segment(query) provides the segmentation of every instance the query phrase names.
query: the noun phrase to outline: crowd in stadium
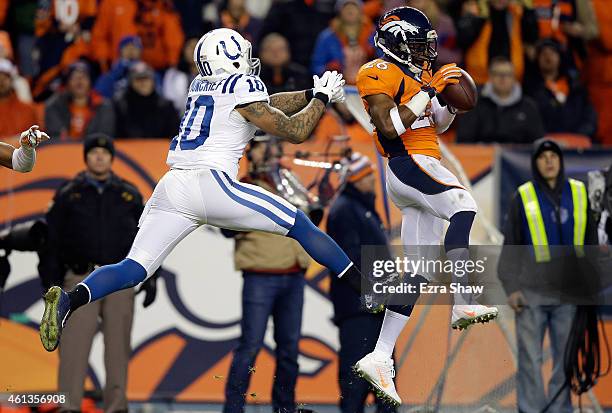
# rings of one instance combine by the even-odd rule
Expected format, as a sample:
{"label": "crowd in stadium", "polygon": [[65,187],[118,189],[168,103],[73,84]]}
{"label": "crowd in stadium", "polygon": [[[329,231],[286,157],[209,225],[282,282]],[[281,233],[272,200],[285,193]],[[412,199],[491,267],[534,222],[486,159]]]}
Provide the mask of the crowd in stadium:
{"label": "crowd in stadium", "polygon": [[[402,4],[420,8],[431,20],[438,34],[438,66],[455,61],[469,72],[481,88],[481,99],[477,108],[457,121],[457,141],[466,142],[530,143],[548,133],[578,134],[597,144],[612,144],[612,104],[607,97],[612,93],[612,13],[604,0],[278,0],[272,1],[242,0],[50,0],[1,1],[0,11],[0,137],[14,136],[35,122],[47,129],[53,140],[81,140],[90,133],[101,132],[117,138],[171,138],[177,132],[188,85],[197,73],[192,57],[197,38],[214,27],[228,27],[238,31],[254,44],[255,54],[262,58],[262,77],[270,93],[311,88],[311,76],[329,70],[341,70],[348,84],[354,83],[359,67],[377,55],[373,42],[375,23],[383,11]],[[351,117],[341,106],[336,108],[349,121]]]}

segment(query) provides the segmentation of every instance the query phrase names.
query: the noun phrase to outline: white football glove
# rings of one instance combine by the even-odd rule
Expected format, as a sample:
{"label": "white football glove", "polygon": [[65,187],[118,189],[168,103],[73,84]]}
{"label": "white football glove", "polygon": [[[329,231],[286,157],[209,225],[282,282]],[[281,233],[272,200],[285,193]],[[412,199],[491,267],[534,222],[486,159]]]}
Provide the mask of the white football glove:
{"label": "white football glove", "polygon": [[326,71],[320,78],[316,75],[313,76],[314,85],[313,94],[322,93],[327,96],[330,102],[336,102],[344,100],[344,93],[343,86],[345,82],[341,73],[334,71],[330,72]]}
{"label": "white football glove", "polygon": [[31,149],[36,148],[41,142],[51,139],[45,132],[40,131],[38,125],[32,125],[28,130],[21,133],[20,138],[20,145]]}

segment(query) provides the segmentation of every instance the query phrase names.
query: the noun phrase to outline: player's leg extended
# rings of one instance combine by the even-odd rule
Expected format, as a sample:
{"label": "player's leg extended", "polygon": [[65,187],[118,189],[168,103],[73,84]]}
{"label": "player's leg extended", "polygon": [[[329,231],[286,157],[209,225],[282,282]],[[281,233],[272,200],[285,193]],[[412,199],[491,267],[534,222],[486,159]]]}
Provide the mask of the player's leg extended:
{"label": "player's leg extended", "polygon": [[269,192],[258,186],[235,181],[224,173],[211,169],[210,173],[214,183],[206,188],[208,192],[216,201],[206,206],[208,221],[211,225],[238,230],[259,230],[288,236],[298,241],[305,250],[315,261],[328,268],[335,275],[346,279],[359,292],[361,288],[361,273],[339,246],[326,234],[314,225],[304,213],[282,198]]}
{"label": "player's leg extended", "polygon": [[[396,404],[400,404],[401,400],[393,384],[394,367],[392,355],[397,339],[408,321],[418,295],[410,295],[410,301],[402,305],[389,305],[385,311],[385,315],[374,351],[365,356],[356,364],[355,371],[370,382],[380,395]],[[402,244],[406,246],[428,245],[439,245],[443,228],[443,221],[437,217],[420,208],[414,207],[402,207],[402,227],[401,234]],[[421,275],[415,275],[410,281],[416,283],[427,282],[426,278]],[[391,199],[398,205],[402,205],[401,200],[395,198],[391,191]],[[428,253],[424,249],[422,253]]]}
{"label": "player's leg extended", "polygon": [[[469,237],[471,229],[477,210],[477,206],[472,196],[459,182],[457,178],[436,159],[422,155],[413,155],[412,160],[421,172],[420,181],[424,183],[419,193],[421,197],[420,204],[432,214],[450,222],[444,241],[445,250],[448,259],[456,263],[465,261],[469,259]],[[456,329],[463,329],[474,323],[485,323],[497,317],[498,312],[497,308],[483,306],[472,302],[472,296],[459,293],[454,294],[454,302],[451,325]],[[460,272],[452,274],[453,282],[460,285],[467,285],[469,281],[468,276]]]}
{"label": "player's leg extended", "polygon": [[61,332],[66,320],[71,312],[88,303],[99,299],[116,291],[133,287],[144,280],[148,275],[152,275],[175,246],[187,235],[199,226],[195,220],[186,217],[178,212],[168,210],[167,200],[158,198],[166,196],[166,191],[157,189],[141,218],[140,228],[127,258],[116,264],[99,267],[73,289],[67,293],[59,287],[51,287],[44,297],[45,309],[40,327],[40,337],[44,347],[49,351],[53,351],[59,343]]}

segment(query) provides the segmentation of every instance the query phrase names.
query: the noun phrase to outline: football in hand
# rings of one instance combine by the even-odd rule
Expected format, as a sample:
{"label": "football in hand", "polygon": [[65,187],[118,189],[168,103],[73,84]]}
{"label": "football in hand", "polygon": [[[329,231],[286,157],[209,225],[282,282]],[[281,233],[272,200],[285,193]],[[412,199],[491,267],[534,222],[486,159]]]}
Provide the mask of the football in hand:
{"label": "football in hand", "polygon": [[453,84],[446,86],[441,95],[445,102],[451,106],[462,112],[469,111],[473,109],[476,105],[478,97],[477,89],[474,81],[470,75],[465,70],[461,69],[462,76],[459,78],[459,82],[457,84]]}

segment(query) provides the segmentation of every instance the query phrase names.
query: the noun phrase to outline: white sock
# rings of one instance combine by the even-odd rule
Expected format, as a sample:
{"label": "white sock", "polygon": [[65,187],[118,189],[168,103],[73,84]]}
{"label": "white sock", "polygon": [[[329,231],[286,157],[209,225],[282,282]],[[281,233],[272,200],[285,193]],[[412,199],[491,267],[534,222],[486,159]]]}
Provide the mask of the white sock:
{"label": "white sock", "polygon": [[396,341],[403,329],[409,319],[409,316],[394,312],[386,308],[382,327],[374,351],[382,354],[387,357],[391,358]]}
{"label": "white sock", "polygon": [[[454,263],[463,262],[467,261],[469,258],[469,250],[466,248],[458,248],[447,252],[447,258]],[[454,292],[454,305],[469,305],[471,301],[471,298],[469,294],[462,294],[458,292]],[[464,287],[469,285],[469,278],[467,273],[466,273],[459,277],[456,273],[452,273],[452,283],[459,284]],[[464,264],[461,268],[465,268]]]}

